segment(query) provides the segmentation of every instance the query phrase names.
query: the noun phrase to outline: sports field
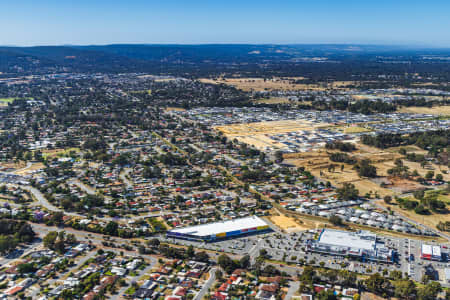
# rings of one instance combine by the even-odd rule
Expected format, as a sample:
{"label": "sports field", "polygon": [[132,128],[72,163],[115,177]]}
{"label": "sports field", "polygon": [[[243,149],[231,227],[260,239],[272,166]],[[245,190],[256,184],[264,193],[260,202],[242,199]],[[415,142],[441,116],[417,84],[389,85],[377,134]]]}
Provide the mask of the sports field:
{"label": "sports field", "polygon": [[9,104],[7,103],[11,103],[16,99],[14,98],[0,98],[0,106],[6,106]]}

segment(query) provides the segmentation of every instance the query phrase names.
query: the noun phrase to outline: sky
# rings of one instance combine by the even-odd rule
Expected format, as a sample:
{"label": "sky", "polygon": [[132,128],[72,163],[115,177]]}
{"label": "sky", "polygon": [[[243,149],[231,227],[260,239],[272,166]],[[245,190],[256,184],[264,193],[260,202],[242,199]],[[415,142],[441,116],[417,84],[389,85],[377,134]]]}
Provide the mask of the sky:
{"label": "sky", "polygon": [[384,44],[441,47],[450,47],[450,0],[361,0],[357,1],[351,0],[238,0],[73,0],[0,0],[0,45],[28,46],[33,45],[63,45],[70,44],[83,45],[125,43],[158,44],[249,43],[253,44],[264,43],[280,44],[335,43]]}

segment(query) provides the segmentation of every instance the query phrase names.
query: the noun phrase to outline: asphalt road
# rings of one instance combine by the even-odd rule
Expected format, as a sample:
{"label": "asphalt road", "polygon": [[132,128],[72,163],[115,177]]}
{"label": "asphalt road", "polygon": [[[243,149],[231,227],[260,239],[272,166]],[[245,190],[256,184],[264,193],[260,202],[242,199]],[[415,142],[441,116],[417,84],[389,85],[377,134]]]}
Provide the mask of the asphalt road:
{"label": "asphalt road", "polygon": [[[138,275],[133,278],[127,278],[137,281],[138,277],[139,278],[150,271],[155,265],[157,263],[157,259],[153,257],[149,256],[151,257],[145,257],[150,260],[150,263],[146,266],[144,270],[142,270],[138,271]],[[123,296],[125,292],[130,286],[131,280],[128,280],[127,285],[123,286],[118,292],[118,293],[110,297],[109,299],[114,300],[126,299],[127,298]]]}
{"label": "asphalt road", "polygon": [[298,281],[290,281],[289,286],[289,288],[285,297],[284,300],[290,300],[294,294],[294,293],[298,291],[300,284],[300,282]]}
{"label": "asphalt road", "polygon": [[133,170],[129,168],[125,168],[124,171],[121,172],[119,176],[125,184],[127,188],[132,188],[133,186],[133,184],[126,178],[128,174]]}
{"label": "asphalt road", "polygon": [[[33,194],[39,205],[40,205],[48,210],[55,211],[63,211],[65,215],[75,217],[86,218],[86,216],[82,214],[72,212],[68,212],[55,206],[47,200],[43,194],[39,190],[35,188],[30,186],[20,185],[13,184],[12,186],[20,187],[28,191]],[[132,220],[136,220],[144,218],[161,216],[167,214],[163,212],[159,212],[157,213],[149,213],[141,215],[127,217],[126,219]],[[99,220],[110,221],[114,221],[117,219],[107,216],[101,217],[94,217]]]}
{"label": "asphalt road", "polygon": [[215,281],[216,277],[215,278],[215,273],[217,269],[218,268],[212,268],[209,272],[210,277],[209,278],[202,288],[193,299],[194,300],[199,300],[203,299],[203,298]]}

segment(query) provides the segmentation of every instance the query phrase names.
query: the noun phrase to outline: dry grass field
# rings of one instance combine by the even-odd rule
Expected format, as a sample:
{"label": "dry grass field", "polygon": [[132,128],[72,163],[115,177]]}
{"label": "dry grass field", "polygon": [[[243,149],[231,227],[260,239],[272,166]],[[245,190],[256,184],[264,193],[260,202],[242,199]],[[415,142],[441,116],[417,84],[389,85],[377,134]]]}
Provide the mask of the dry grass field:
{"label": "dry grass field", "polygon": [[256,135],[244,136],[237,136],[233,137],[235,138],[240,142],[245,143],[251,145],[260,150],[263,150],[267,148],[282,149],[288,148],[287,147],[287,146],[283,144],[275,142],[267,136],[263,134],[254,134]]}
{"label": "dry grass field", "polygon": [[429,108],[427,107],[417,107],[413,106],[411,107],[402,107],[397,111],[404,113],[419,113],[437,115],[441,115],[450,116],[450,106],[437,106]]}
{"label": "dry grass field", "polygon": [[260,91],[283,90],[325,90],[325,87],[315,84],[307,84],[295,83],[295,81],[305,79],[301,77],[289,77],[287,78],[278,78],[268,79],[264,80],[263,78],[226,78],[210,79],[204,78],[199,80],[204,83],[219,84],[224,84],[228,85],[233,86],[244,91]]}
{"label": "dry grass field", "polygon": [[[328,165],[334,163],[329,160],[328,153],[324,150],[315,151],[304,153],[289,154],[285,155],[285,162],[304,167],[315,176],[331,182],[334,186],[340,186],[346,183],[352,183],[359,191],[361,195],[372,192],[378,194],[381,198],[387,195],[398,195],[419,189],[423,189],[423,186],[412,180],[387,177],[387,170],[395,166],[394,162],[396,158],[402,158],[397,149],[382,150],[364,145],[358,145],[358,150],[350,154],[360,159],[366,158],[370,159],[377,168],[378,175],[386,180],[390,183],[386,188],[381,187],[378,180],[371,180],[367,178],[360,178],[350,165],[345,164],[343,172],[338,166],[334,172],[328,172]],[[378,200],[378,203],[410,218],[418,222],[429,226],[435,228],[440,221],[450,221],[450,215],[433,213],[429,215],[419,215],[414,212],[401,209],[396,205],[386,205],[383,200]],[[432,164],[428,167],[422,168],[419,163],[410,162],[403,159],[404,164],[408,166],[411,171],[417,170],[420,175],[425,175],[429,170],[433,170],[437,173],[441,173],[439,166]],[[424,151],[414,146],[410,146],[406,149],[410,152],[424,153]],[[439,199],[448,203],[450,202],[450,195],[440,195]],[[443,174],[445,181],[450,181],[450,174]],[[447,169],[443,166],[442,170]]]}
{"label": "dry grass field", "polygon": [[20,169],[25,167],[26,166],[25,162],[21,161],[20,161],[16,163],[14,162],[4,162],[0,163],[0,170],[11,169]]}
{"label": "dry grass field", "polygon": [[186,111],[186,109],[177,107],[168,107],[167,106],[166,111]]}
{"label": "dry grass field", "polygon": [[[342,173],[339,166],[334,172],[328,172],[328,165],[333,164],[343,165],[340,163],[335,163],[329,160],[326,150],[318,150],[305,153],[288,154],[284,156],[287,163],[291,163],[297,166],[303,166],[313,174],[324,180],[328,180],[333,184],[339,186],[345,183],[352,183],[360,190],[361,195],[371,191],[376,192],[381,196],[390,195],[397,195],[414,190],[424,188],[414,181],[410,180],[389,178],[387,179],[391,184],[387,188],[383,188],[375,181],[364,178],[360,178],[352,168],[352,165],[344,164],[344,170]],[[410,171],[416,170],[422,177],[430,170],[443,175],[444,180],[450,181],[450,173],[445,174],[441,171],[449,171],[447,167],[430,164],[423,169],[419,163],[407,161],[398,152],[397,148],[386,150],[382,150],[364,145],[358,144],[358,150],[350,154],[358,159],[369,159],[376,168],[378,176],[383,177],[388,177],[389,175],[387,171],[395,166],[394,161],[398,158],[402,158],[404,165],[408,166]],[[424,153],[424,151],[414,146],[407,147],[408,152]]]}
{"label": "dry grass field", "polygon": [[31,167],[25,168],[24,168],[15,172],[14,173],[18,175],[28,175],[33,172],[37,170],[44,169],[45,167],[46,166],[42,163],[35,163],[30,166]]}
{"label": "dry grass field", "polygon": [[277,216],[273,216],[269,217],[269,220],[274,224],[279,227],[283,230],[287,232],[293,232],[311,229],[315,227],[303,225],[298,224],[295,220],[294,218],[285,216],[286,215],[279,215]]}
{"label": "dry grass field", "polygon": [[[290,163],[300,167],[304,167],[314,175],[324,180],[329,181],[336,186],[340,186],[346,183],[353,183],[362,195],[372,192],[381,196],[399,194],[403,193],[403,189],[409,190],[413,190],[418,188],[413,181],[400,181],[390,180],[394,185],[390,188],[384,188],[378,183],[371,179],[359,177],[352,165],[332,162],[329,158],[327,151],[323,150],[313,151],[305,153],[288,154],[284,156],[287,163]],[[387,170],[393,167],[396,158],[400,158],[403,156],[393,151],[384,151],[376,148],[358,144],[358,150],[350,154],[358,159],[370,159],[377,168],[377,174],[383,177],[387,176]],[[328,172],[328,167],[331,163],[339,166],[332,172]],[[344,165],[344,170],[341,172],[340,165]],[[424,172],[425,174],[427,170],[418,171],[419,173]],[[405,161],[405,165],[410,163]]]}
{"label": "dry grass field", "polygon": [[365,132],[369,132],[370,130],[366,128],[357,126],[350,126],[352,127],[347,127],[343,128],[343,132],[347,134],[351,134]]}
{"label": "dry grass field", "polygon": [[325,126],[328,124],[317,124],[301,120],[287,120],[283,121],[273,121],[267,122],[245,123],[221,126],[214,127],[230,139],[236,139],[241,142],[244,142],[257,148],[258,149],[263,150],[267,148],[282,149],[288,148],[287,146],[271,139],[269,135],[307,130],[310,131],[315,130],[316,128]]}
{"label": "dry grass field", "polygon": [[272,104],[280,104],[291,103],[291,102],[288,98],[284,97],[272,97],[268,99],[258,99],[251,101],[255,103]]}
{"label": "dry grass field", "polygon": [[273,121],[250,123],[245,123],[229,125],[221,126],[216,126],[215,129],[219,130],[229,137],[240,136],[247,136],[255,134],[274,134],[297,131],[306,130],[312,131],[316,128],[321,127],[328,124],[318,124],[303,120],[284,120],[282,121]]}

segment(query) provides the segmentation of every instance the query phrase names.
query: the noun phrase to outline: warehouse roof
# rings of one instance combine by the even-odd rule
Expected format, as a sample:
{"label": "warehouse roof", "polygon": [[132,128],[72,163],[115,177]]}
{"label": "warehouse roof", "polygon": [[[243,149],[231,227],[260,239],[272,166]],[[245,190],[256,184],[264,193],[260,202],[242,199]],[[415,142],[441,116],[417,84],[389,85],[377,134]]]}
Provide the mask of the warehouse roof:
{"label": "warehouse roof", "polygon": [[321,233],[319,240],[320,243],[331,245],[346,247],[356,248],[368,250],[375,250],[376,238],[374,234],[366,232],[357,232],[359,233],[325,229]]}
{"label": "warehouse roof", "polygon": [[176,233],[193,235],[200,236],[206,236],[229,232],[233,231],[249,229],[261,226],[266,226],[267,224],[260,218],[256,216],[247,217],[231,220],[200,225],[171,230],[169,231],[172,233]]}

